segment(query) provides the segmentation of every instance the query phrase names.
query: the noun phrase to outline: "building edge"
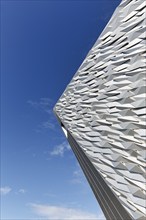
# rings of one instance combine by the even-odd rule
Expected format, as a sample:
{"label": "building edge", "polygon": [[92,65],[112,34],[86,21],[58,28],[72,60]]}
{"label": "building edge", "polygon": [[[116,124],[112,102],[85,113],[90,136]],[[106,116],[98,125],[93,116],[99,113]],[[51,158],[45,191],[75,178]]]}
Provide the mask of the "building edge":
{"label": "building edge", "polygon": [[55,109],[53,109],[55,115],[59,122],[61,127],[62,127],[66,137],[83,171],[90,186],[107,220],[134,220],[122,205],[119,200],[117,196],[114,194],[110,188],[105,182],[103,178],[88,158],[80,147],[71,133],[67,130],[55,111]]}

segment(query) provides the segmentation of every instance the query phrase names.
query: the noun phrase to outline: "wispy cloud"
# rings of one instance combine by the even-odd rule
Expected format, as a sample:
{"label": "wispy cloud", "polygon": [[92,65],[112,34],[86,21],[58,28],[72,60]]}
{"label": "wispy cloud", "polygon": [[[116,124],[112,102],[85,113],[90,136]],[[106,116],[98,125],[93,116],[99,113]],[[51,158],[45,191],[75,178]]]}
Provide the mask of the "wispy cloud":
{"label": "wispy cloud", "polygon": [[27,193],[27,190],[22,188],[16,191],[15,192],[16,195],[23,195]]}
{"label": "wispy cloud", "polygon": [[52,193],[44,193],[43,195],[47,197],[54,198],[58,197],[57,196],[56,194]]}
{"label": "wispy cloud", "polygon": [[19,188],[18,193],[23,194],[24,194],[28,191],[24,189],[20,189]]}
{"label": "wispy cloud", "polygon": [[43,122],[41,125],[42,128],[47,129],[49,128],[50,129],[54,130],[55,128],[55,124],[54,123],[50,121],[45,121],[47,122]]}
{"label": "wispy cloud", "polygon": [[54,206],[41,204],[31,203],[30,206],[35,214],[36,214],[40,217],[44,217],[48,219],[49,220],[53,220],[51,219],[58,220],[80,220],[94,220],[105,220],[105,217],[101,214],[97,215],[86,211],[84,211],[77,209],[70,208],[59,206]]}
{"label": "wispy cloud", "polygon": [[52,100],[48,98],[41,98],[37,101],[29,100],[26,102],[32,107],[37,110],[41,111],[41,113],[45,113],[46,114],[47,120],[43,122],[40,122],[36,129],[34,130],[37,132],[41,132],[47,129],[55,130],[55,128],[56,122],[55,117],[53,113],[53,107],[54,105],[53,100]]}
{"label": "wispy cloud", "polygon": [[49,114],[53,113],[52,112],[53,105],[53,101],[51,99],[47,98],[40,98],[40,100],[38,101],[28,100],[27,103],[33,107],[37,109],[43,110],[44,111]]}
{"label": "wispy cloud", "polygon": [[6,195],[10,193],[12,189],[8,186],[4,186],[6,187],[1,187],[0,190],[0,195]]}
{"label": "wispy cloud", "polygon": [[70,183],[75,184],[81,184],[86,185],[86,181],[87,182],[84,174],[78,162],[76,162],[74,170],[72,174],[72,176],[71,180],[69,180]]}
{"label": "wispy cloud", "polygon": [[79,168],[77,169],[73,172],[73,177],[71,181],[71,183],[76,184],[81,184],[85,182],[85,178],[83,173],[81,169]]}
{"label": "wispy cloud", "polygon": [[65,140],[64,142],[63,142],[60,144],[54,147],[54,148],[50,153],[51,156],[64,156],[64,154],[65,152],[70,150],[71,149],[69,145]]}

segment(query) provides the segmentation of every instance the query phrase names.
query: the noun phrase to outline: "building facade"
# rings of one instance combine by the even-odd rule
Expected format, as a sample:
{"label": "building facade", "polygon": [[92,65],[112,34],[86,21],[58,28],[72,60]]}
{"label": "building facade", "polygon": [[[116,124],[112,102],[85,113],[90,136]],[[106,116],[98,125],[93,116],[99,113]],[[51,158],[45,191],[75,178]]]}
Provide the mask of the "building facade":
{"label": "building facade", "polygon": [[128,220],[133,219],[142,220],[146,219],[146,188],[145,181],[146,177],[145,173],[146,145],[145,141],[146,135],[145,126],[146,102],[145,104],[146,88],[146,67],[145,56],[146,48],[145,33],[146,27],[145,0],[123,0],[114,13],[104,30],[87,55],[85,59],[55,106],[54,111],[73,150],[96,197],[107,219],[112,220]]}

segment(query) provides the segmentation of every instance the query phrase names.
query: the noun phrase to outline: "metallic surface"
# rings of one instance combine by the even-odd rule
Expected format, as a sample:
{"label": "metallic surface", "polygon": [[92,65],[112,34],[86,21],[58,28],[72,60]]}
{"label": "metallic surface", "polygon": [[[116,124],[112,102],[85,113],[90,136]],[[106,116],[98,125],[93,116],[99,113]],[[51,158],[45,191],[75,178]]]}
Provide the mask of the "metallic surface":
{"label": "metallic surface", "polygon": [[[112,194],[115,201],[122,206],[126,214],[132,219],[146,219],[146,208],[145,161],[146,156],[145,147],[146,147],[145,140],[146,136],[145,127],[145,116],[146,112],[145,108],[146,84],[146,65],[145,61],[146,43],[145,39],[146,19],[145,10],[146,4],[144,0],[123,0],[114,13],[111,19],[97,41],[89,52],[83,63],[69,84],[61,97],[55,106],[54,110],[62,125],[67,132],[68,141],[76,144],[71,144],[72,148],[76,155],[78,160],[83,156],[88,159],[92,168],[97,171],[96,175],[101,177],[101,179],[107,187],[107,194]],[[112,215],[108,209],[108,204],[111,205],[109,200],[107,205],[102,201],[103,194],[93,190],[104,212],[107,219],[112,219]],[[92,188],[94,187],[94,182],[90,181],[86,169],[86,165],[81,165]],[[78,157],[76,151],[83,152]],[[124,216],[124,211],[122,218],[128,220]],[[113,211],[115,216],[117,211]],[[121,219],[115,217],[114,219]]]}

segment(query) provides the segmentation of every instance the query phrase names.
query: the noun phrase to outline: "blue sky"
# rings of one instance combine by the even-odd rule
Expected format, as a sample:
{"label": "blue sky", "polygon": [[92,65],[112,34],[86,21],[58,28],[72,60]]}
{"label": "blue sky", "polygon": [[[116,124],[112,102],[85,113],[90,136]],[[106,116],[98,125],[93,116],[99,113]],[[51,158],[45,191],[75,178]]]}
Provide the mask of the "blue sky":
{"label": "blue sky", "polygon": [[52,111],[53,107],[70,81],[105,26],[113,12],[121,0],[72,1],[46,1],[48,0],[36,1],[6,0],[1,2],[1,112],[1,186],[0,190],[1,194],[1,219],[32,219],[30,218],[63,219],[75,218],[81,219],[90,218],[102,219],[102,213],[86,180],[76,160]]}

